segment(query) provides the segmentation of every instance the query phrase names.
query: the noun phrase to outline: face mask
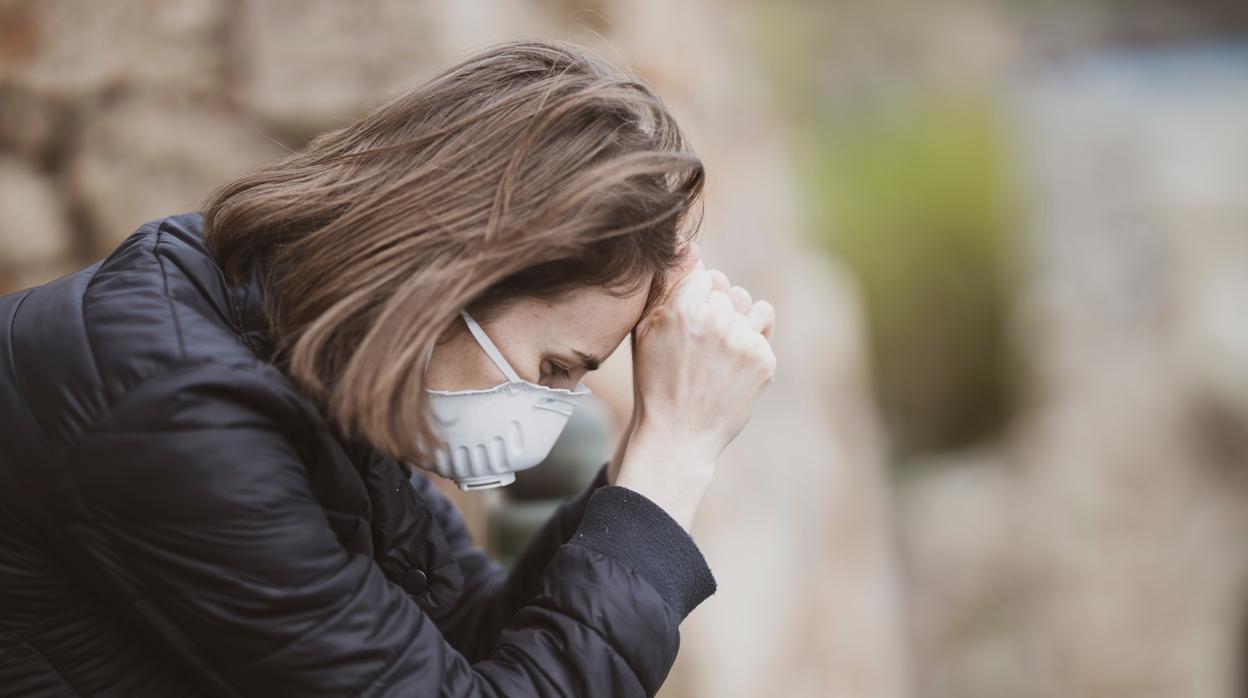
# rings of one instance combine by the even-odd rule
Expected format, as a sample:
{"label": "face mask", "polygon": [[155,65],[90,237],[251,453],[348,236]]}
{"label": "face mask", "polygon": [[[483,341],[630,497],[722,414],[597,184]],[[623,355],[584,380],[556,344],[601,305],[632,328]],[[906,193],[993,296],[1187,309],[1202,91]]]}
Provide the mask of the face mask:
{"label": "face mask", "polygon": [[[546,458],[579,402],[593,391],[580,382],[573,390],[538,385],[520,378],[479,325],[465,311],[460,313],[478,343],[508,380],[492,388],[450,391],[426,389],[445,445],[437,450],[435,464],[414,463],[419,467],[455,481],[462,491],[510,485],[515,479],[514,472],[534,467]],[[431,348],[425,368],[432,356]]]}

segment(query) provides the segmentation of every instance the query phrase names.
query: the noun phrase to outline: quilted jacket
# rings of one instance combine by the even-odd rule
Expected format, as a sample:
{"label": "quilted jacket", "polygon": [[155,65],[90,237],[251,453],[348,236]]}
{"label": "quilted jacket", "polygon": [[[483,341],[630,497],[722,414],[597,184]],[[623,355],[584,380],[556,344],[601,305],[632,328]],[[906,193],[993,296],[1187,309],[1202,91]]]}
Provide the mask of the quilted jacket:
{"label": "quilted jacket", "polygon": [[605,483],[605,463],[590,486],[561,505],[508,570],[474,545],[456,509],[424,477],[362,442],[344,439],[273,362],[256,284],[230,285],[202,242],[198,211],[148,221],[97,263],[42,285],[0,296],[0,696],[653,696],[678,654],[680,621],[716,590],[716,582],[694,541],[666,512],[635,491]]}

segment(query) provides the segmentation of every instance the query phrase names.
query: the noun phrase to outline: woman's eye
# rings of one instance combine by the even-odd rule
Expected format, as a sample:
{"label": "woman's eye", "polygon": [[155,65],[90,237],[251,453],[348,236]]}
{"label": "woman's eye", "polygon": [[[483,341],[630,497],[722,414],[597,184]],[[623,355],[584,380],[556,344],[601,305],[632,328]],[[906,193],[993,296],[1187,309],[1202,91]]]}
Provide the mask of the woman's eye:
{"label": "woman's eye", "polygon": [[566,379],[570,378],[570,370],[565,368],[560,365],[546,359],[544,373],[548,375],[553,379]]}

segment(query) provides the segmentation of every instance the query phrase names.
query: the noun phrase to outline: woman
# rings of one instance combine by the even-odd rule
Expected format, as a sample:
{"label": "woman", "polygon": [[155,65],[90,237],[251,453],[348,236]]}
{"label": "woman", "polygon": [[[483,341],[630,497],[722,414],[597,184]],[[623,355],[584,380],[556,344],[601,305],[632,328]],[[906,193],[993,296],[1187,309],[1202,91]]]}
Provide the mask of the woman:
{"label": "woman", "polygon": [[[703,169],[658,98],[638,81],[570,44],[533,41],[495,45],[265,169],[219,188],[199,210],[143,224],[104,260],[51,282],[0,298],[0,478],[0,695],[424,696],[655,695],[676,657],[680,621],[717,587],[688,530],[721,451],[748,420],[750,403],[773,378],[772,308],[698,262],[696,246],[677,233],[702,189]],[[560,507],[508,571],[473,545],[453,506],[408,466],[456,477],[464,487],[494,483],[542,458],[583,391],[578,382],[632,333],[636,406],[628,432],[589,488]],[[523,410],[494,403],[519,395]]]}

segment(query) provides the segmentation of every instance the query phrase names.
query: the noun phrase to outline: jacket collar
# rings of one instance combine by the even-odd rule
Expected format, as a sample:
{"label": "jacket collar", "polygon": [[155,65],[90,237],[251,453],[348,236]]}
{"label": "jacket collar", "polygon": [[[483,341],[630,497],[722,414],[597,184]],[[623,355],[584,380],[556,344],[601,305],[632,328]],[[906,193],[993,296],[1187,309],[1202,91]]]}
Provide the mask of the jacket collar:
{"label": "jacket collar", "polygon": [[231,287],[233,306],[236,310],[236,328],[254,353],[263,361],[270,361],[273,357],[275,342],[268,323],[269,319],[265,305],[259,271],[253,268],[249,273],[248,280],[244,284]]}
{"label": "jacket collar", "polygon": [[[275,347],[268,325],[268,315],[264,306],[259,272],[254,268],[242,284],[235,285],[229,281],[209,250],[203,236],[203,219],[201,211],[193,211],[168,216],[160,220],[157,229],[157,245],[162,256],[169,258],[197,289],[201,297],[221,321],[228,325],[261,360],[270,361]],[[159,240],[164,236],[176,239],[177,243],[164,245]]]}

